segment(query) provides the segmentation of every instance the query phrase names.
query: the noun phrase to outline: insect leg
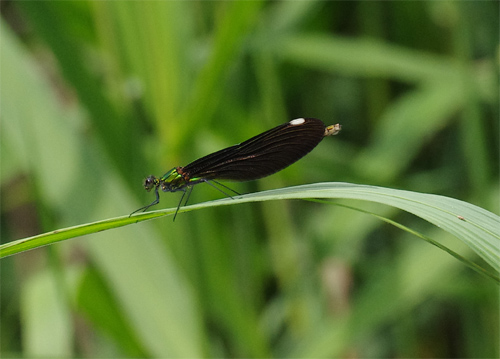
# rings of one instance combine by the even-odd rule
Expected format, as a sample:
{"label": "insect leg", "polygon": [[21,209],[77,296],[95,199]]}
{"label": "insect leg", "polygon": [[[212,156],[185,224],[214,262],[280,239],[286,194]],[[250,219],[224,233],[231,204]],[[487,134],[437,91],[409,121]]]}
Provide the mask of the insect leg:
{"label": "insect leg", "polygon": [[224,185],[214,180],[205,180],[203,181],[210,185],[212,185],[211,186],[232,199],[234,199],[231,195],[227,193],[210,182],[213,182],[237,194],[237,195],[241,195],[239,193]]}
{"label": "insect leg", "polygon": [[133,214],[141,211],[144,212],[149,208],[159,203],[159,199],[160,199],[158,190],[158,186],[155,187],[155,192],[156,198],[153,202],[148,205],[147,205],[136,210],[129,215],[129,217]]}
{"label": "insect leg", "polygon": [[189,190],[183,189],[182,190],[183,194],[182,195],[173,218],[173,221],[175,221],[175,219],[180,208],[182,204],[182,202],[185,196],[187,191],[189,191],[185,202],[184,205],[184,206],[186,205],[192,191],[192,186],[191,186],[187,189]]}

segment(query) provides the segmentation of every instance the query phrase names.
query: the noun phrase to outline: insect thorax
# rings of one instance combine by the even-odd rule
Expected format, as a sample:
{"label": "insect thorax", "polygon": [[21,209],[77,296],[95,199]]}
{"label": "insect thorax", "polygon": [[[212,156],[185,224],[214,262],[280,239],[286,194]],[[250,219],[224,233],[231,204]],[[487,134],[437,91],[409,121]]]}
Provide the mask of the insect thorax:
{"label": "insect thorax", "polygon": [[180,190],[189,185],[189,180],[185,178],[182,174],[182,167],[175,167],[168,172],[163,175],[160,179],[160,186],[163,192],[174,192]]}

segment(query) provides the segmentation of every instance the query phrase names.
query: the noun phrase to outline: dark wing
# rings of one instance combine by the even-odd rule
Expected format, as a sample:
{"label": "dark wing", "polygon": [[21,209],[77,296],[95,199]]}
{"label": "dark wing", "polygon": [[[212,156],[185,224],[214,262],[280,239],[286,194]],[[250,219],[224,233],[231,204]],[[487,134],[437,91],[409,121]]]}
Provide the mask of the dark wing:
{"label": "dark wing", "polygon": [[240,144],[229,147],[201,158],[189,164],[181,169],[191,178],[222,179],[240,181],[247,181],[264,177],[280,171],[298,160],[311,151],[323,138],[325,134],[325,125],[319,119],[307,118],[294,120],[276,127],[254,137]]}

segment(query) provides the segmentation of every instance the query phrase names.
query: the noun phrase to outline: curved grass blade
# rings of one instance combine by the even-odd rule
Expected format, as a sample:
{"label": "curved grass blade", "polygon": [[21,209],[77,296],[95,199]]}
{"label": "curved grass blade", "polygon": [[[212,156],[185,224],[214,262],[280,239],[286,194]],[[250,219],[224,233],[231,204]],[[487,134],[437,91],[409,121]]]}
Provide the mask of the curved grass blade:
{"label": "curved grass blade", "polygon": [[[338,198],[362,200],[381,203],[402,209],[418,216],[432,223],[463,241],[497,271],[500,271],[500,217],[486,210],[466,202],[443,196],[372,186],[343,183],[318,183],[266,191],[212,201],[181,208],[181,212],[210,207],[242,203],[284,199]],[[7,243],[0,246],[0,258],[67,239],[123,226],[129,224],[167,215],[174,213],[176,208],[161,210],[138,214],[131,217],[125,216],[63,229]]]}
{"label": "curved grass blade", "polygon": [[335,205],[341,207],[351,209],[355,211],[371,215],[385,222],[403,230],[422,239],[427,242],[443,250],[460,261],[471,269],[482,275],[494,280],[500,285],[500,276],[494,274],[488,271],[481,267],[477,264],[464,257],[452,250],[433,239],[404,225],[403,225],[383,216],[355,207],[328,201],[315,199],[310,199],[310,201],[318,203],[329,204]]}

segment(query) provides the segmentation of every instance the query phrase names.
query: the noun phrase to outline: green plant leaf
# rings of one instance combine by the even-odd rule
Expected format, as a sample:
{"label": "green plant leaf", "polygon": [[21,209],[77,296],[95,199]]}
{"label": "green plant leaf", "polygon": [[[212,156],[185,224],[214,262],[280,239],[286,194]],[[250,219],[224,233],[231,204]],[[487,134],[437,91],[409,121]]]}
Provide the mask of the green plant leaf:
{"label": "green plant leaf", "polygon": [[[500,225],[500,217],[484,209],[462,201],[442,196],[373,186],[342,183],[317,183],[248,194],[232,199],[227,198],[198,204],[182,208],[179,212],[224,205],[283,199],[330,198],[340,198],[353,199],[376,202],[396,207],[414,214],[430,222],[460,239],[472,249],[498,272],[500,267],[500,236],[498,232]],[[15,241],[0,246],[0,258],[67,239],[89,234],[175,213],[175,208],[149,212],[129,217],[125,216],[67,228]]]}

